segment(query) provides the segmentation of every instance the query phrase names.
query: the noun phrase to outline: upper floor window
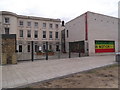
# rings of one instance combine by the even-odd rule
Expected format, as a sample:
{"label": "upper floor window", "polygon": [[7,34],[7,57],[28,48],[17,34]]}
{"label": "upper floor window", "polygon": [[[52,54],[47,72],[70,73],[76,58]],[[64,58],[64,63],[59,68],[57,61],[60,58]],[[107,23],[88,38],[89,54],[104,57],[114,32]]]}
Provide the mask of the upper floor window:
{"label": "upper floor window", "polygon": [[46,38],[46,31],[43,31],[43,38]]}
{"label": "upper floor window", "polygon": [[58,39],[58,32],[55,32],[55,38]]}
{"label": "upper floor window", "polygon": [[34,25],[36,27],[38,27],[38,22],[35,22]]}
{"label": "upper floor window", "polygon": [[31,22],[27,22],[27,26],[31,26]]}
{"label": "upper floor window", "polygon": [[46,28],[46,23],[43,23],[43,28]]}
{"label": "upper floor window", "polygon": [[55,28],[58,28],[59,27],[57,23],[55,26]]}
{"label": "upper floor window", "polygon": [[28,30],[27,33],[27,37],[30,38],[31,36],[31,30]]}
{"label": "upper floor window", "polygon": [[19,36],[22,37],[23,37],[23,30],[20,30],[19,32]]}
{"label": "upper floor window", "polygon": [[5,34],[9,34],[9,28],[5,28]]}
{"label": "upper floor window", "polygon": [[53,28],[53,24],[49,24],[49,28]]}
{"label": "upper floor window", "polygon": [[49,31],[49,38],[52,39],[52,31]]}
{"label": "upper floor window", "polygon": [[34,33],[34,37],[37,38],[38,38],[38,31],[35,31]]}
{"label": "upper floor window", "polygon": [[4,19],[6,24],[9,24],[10,23],[10,19],[8,17],[4,17],[6,18]]}
{"label": "upper floor window", "polygon": [[19,21],[19,25],[22,26],[23,26],[23,21]]}

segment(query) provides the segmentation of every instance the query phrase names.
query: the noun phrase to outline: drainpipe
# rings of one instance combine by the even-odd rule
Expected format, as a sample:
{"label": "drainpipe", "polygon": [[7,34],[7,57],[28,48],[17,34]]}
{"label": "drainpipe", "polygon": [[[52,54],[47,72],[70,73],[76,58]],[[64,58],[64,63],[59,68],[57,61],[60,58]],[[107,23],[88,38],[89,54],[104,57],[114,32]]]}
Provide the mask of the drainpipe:
{"label": "drainpipe", "polygon": [[88,42],[88,15],[89,14],[85,13],[85,56],[88,56],[89,55]]}

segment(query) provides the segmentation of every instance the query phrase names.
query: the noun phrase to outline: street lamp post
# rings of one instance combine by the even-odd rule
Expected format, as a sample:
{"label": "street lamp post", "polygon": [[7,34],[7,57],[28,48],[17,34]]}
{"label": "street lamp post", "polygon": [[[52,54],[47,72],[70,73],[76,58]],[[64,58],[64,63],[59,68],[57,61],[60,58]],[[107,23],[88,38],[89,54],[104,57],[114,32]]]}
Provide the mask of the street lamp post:
{"label": "street lamp post", "polygon": [[48,41],[46,41],[46,60],[48,60]]}
{"label": "street lamp post", "polygon": [[31,43],[31,60],[34,61],[34,44],[33,46],[34,42],[32,40]]}

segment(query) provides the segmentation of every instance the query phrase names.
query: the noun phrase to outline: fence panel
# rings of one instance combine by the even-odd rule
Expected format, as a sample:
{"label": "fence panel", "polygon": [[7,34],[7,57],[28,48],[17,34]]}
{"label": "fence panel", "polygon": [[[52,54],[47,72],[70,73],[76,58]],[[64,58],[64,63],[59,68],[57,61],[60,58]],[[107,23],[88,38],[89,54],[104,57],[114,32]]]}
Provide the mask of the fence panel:
{"label": "fence panel", "polygon": [[41,44],[38,43],[40,42],[35,42],[32,41],[28,42],[23,42],[22,44],[20,43],[16,46],[18,47],[17,58],[18,61],[29,60],[33,61],[34,60],[52,60],[57,59],[72,58],[79,57],[83,54],[81,53],[84,53],[84,42],[81,42],[69,43],[69,51],[66,52],[62,50],[62,44],[61,44],[58,42],[45,42]]}

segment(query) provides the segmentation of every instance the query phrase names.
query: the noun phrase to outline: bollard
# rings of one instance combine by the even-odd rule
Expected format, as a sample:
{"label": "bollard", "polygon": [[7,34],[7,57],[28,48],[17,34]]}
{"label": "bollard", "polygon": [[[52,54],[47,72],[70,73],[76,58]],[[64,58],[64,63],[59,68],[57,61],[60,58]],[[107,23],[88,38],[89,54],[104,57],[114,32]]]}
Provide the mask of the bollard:
{"label": "bollard", "polygon": [[120,52],[119,52],[117,53],[116,54],[116,62],[120,62]]}
{"label": "bollard", "polygon": [[58,51],[58,59],[60,59],[60,48]]}

